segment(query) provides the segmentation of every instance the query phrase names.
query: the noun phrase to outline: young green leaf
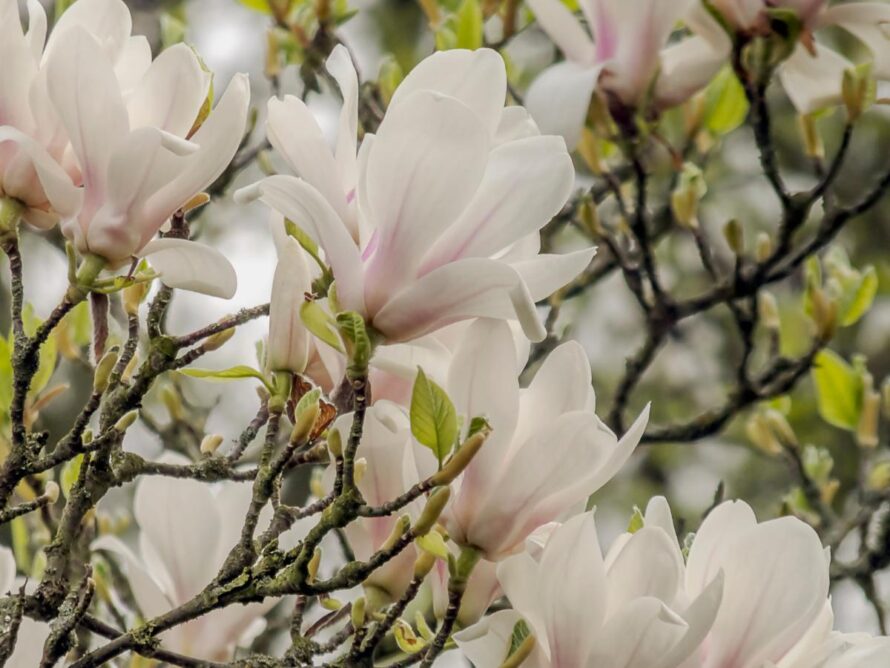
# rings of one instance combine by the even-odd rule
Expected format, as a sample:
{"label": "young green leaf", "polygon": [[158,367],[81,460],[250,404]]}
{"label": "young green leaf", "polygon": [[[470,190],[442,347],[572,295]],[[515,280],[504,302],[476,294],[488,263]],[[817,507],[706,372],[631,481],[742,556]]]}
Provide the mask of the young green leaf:
{"label": "young green leaf", "polygon": [[852,431],[856,429],[861,409],[862,395],[862,382],[860,376],[851,365],[831,350],[824,350],[816,356],[812,373],[816,389],[820,415],[826,422],[842,429]]}
{"label": "young green leaf", "polygon": [[227,369],[215,370],[211,369],[191,368],[182,369],[180,373],[190,377],[215,380],[227,380],[249,378],[255,378],[261,381],[271,392],[272,388],[267,378],[259,371],[251,367],[244,365],[237,365]]}
{"label": "young green leaf", "polygon": [[458,420],[454,406],[444,390],[428,378],[421,368],[419,368],[413,388],[410,409],[411,431],[418,442],[431,449],[441,464],[453,447],[458,435]]}
{"label": "young green leaf", "polygon": [[749,106],[745,96],[744,90],[731,68],[727,66],[712,80],[705,93],[705,110],[704,123],[706,128],[714,135],[721,136],[728,134],[737,128],[744,122]]}

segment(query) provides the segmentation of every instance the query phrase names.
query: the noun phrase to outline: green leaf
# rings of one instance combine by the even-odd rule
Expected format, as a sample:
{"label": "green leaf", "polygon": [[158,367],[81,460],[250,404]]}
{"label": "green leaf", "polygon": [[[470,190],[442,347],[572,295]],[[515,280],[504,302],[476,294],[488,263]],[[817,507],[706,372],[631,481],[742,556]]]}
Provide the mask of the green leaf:
{"label": "green leaf", "polygon": [[524,620],[520,620],[515,623],[511,636],[509,649],[507,657],[512,656],[519,648],[529,635],[531,635],[531,632],[527,624]]}
{"label": "green leaf", "polygon": [[363,317],[355,312],[350,311],[337,314],[336,319],[340,332],[347,348],[347,354],[353,367],[360,370],[366,370],[372,354],[372,346]]}
{"label": "green leaf", "polygon": [[339,351],[343,353],[343,347],[340,338],[333,326],[335,321],[316,301],[304,301],[300,308],[300,316],[303,323],[312,334],[322,341]]}
{"label": "green leaf", "polygon": [[853,431],[857,428],[862,402],[862,381],[860,376],[851,365],[835,353],[827,349],[820,352],[815,359],[812,374],[817,394],[819,413],[826,422],[842,429]]}
{"label": "green leaf", "polygon": [[65,498],[69,497],[70,491],[79,476],[84,457],[85,456],[81,454],[70,460],[63,467],[60,477],[60,486]]}
{"label": "green leaf", "polygon": [[453,404],[443,389],[429,379],[419,367],[413,388],[410,409],[411,431],[418,442],[431,449],[441,464],[453,447],[458,435],[458,422],[456,412]]}
{"label": "green leaf", "polygon": [[272,14],[267,0],[238,0],[240,4],[252,10],[265,14]]}
{"label": "green leaf", "polygon": [[198,378],[216,380],[225,380],[249,378],[255,378],[261,381],[271,392],[272,388],[267,378],[258,370],[245,365],[237,365],[227,369],[218,370],[195,368],[188,368],[180,370],[181,374],[191,377]]}
{"label": "green leaf", "polygon": [[627,533],[635,533],[644,527],[645,522],[643,514],[638,506],[634,506],[633,512],[627,528]]}
{"label": "green leaf", "polygon": [[726,66],[717,75],[705,91],[705,108],[704,123],[706,128],[715,135],[720,136],[726,135],[740,126],[746,118],[749,106],[742,86],[730,67]]}
{"label": "green leaf", "polygon": [[455,26],[456,48],[477,49],[483,45],[483,13],[479,0],[463,0],[455,15]]}
{"label": "green leaf", "polygon": [[872,306],[878,290],[878,277],[874,267],[869,265],[861,275],[855,288],[845,293],[841,303],[840,324],[845,327],[854,324],[866,314]]}

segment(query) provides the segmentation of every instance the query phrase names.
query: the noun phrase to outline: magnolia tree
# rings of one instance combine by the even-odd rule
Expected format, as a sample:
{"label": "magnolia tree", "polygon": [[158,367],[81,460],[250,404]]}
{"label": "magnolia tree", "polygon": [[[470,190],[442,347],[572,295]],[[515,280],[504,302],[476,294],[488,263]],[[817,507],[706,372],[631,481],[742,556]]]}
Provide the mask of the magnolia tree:
{"label": "magnolia tree", "polygon": [[[59,2],[51,24],[38,1],[0,0],[0,244],[8,262],[9,336],[0,340],[0,522],[6,547],[0,547],[0,662],[10,666],[475,666],[479,668],[864,668],[890,665],[890,639],[834,630],[831,583],[852,581],[872,604],[884,629],[879,573],[890,564],[890,469],[880,428],[890,402],[865,359],[831,352],[837,333],[862,319],[878,292],[878,271],[854,266],[834,239],[880,204],[890,182],[889,168],[860,169],[880,148],[880,81],[890,77],[890,4],[799,0],[540,0],[421,0],[426,55],[410,69],[389,56],[376,77],[358,73],[347,30],[356,11],[328,0],[252,0],[243,4],[268,15],[266,74],[273,97],[252,101],[246,74],[217,87],[177,14],[163,15],[161,47],[132,31],[131,12],[121,0]],[[597,493],[633,459],[651,458],[661,444],[684,444],[723,433],[739,417],[762,464],[788,463],[783,485],[769,503],[725,500],[722,485],[710,507],[678,518],[659,489],[650,487],[645,511],[625,509],[626,531],[607,539],[596,527]],[[269,300],[189,332],[173,331],[165,318],[178,290],[231,299],[240,278],[220,250],[192,239],[210,199],[265,216],[278,258]],[[642,382],[689,323],[713,316],[718,334],[727,341],[725,398],[701,409]],[[598,408],[587,349],[567,335],[591,293],[612,274],[643,342]],[[255,417],[231,433],[206,433],[204,414],[182,392],[183,375],[200,391],[212,379],[256,384]],[[28,249],[44,245],[66,251],[69,283],[50,312],[39,316],[26,300]],[[833,472],[832,453],[799,437],[791,398],[811,377],[825,431],[848,433],[847,472]],[[200,364],[252,320],[268,322],[257,364],[247,355],[229,369]],[[715,171],[762,181],[769,225],[753,226],[733,216],[732,186]],[[308,105],[322,92],[341,101],[336,122],[327,125]],[[873,150],[848,156],[859,124],[870,134]],[[137,442],[154,431],[165,452],[149,459]],[[283,94],[289,66],[299,65],[299,95]],[[545,48],[523,62],[519,46],[529,38]],[[78,406],[61,426],[57,404]]]}

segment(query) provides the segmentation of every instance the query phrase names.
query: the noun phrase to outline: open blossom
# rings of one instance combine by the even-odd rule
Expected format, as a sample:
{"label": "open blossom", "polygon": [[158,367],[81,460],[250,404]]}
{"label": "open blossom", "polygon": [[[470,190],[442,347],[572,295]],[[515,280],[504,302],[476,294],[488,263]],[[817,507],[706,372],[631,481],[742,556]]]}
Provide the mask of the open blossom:
{"label": "open blossom", "polygon": [[300,308],[304,300],[303,295],[311,290],[312,276],[305,251],[295,239],[286,234],[282,221],[278,219],[272,221],[272,229],[278,258],[271,291],[269,317],[269,332],[266,356],[266,365],[270,371],[289,371],[295,373],[304,373],[309,363],[311,336],[300,318]]}
{"label": "open blossom", "polygon": [[492,428],[491,436],[454,484],[454,493],[443,520],[454,542],[479,549],[485,559],[496,561],[520,549],[524,541],[536,528],[560,518],[611,479],[634,450],[647,424],[648,407],[619,440],[594,413],[595,398],[591,385],[589,361],[578,343],[568,342],[555,349],[543,363],[528,388],[520,389],[518,381],[519,368],[509,327],[502,321],[481,319],[469,328],[451,366],[447,390],[467,425],[472,417],[485,416]]}
{"label": "open blossom", "polygon": [[[28,3],[28,30],[24,33],[19,17],[17,0],[0,0],[0,62],[2,66],[0,77],[0,197],[15,198],[24,205],[23,217],[30,224],[45,230],[57,223],[60,217],[74,216],[80,206],[81,196],[64,167],[66,142],[46,91],[45,71],[40,68],[47,26],[45,11],[39,2],[32,0]],[[73,20],[66,16],[58,24],[62,30]],[[82,12],[73,10],[74,18]]]}
{"label": "open blossom", "polygon": [[725,56],[715,51],[708,38],[696,35],[669,46],[668,39],[677,24],[698,0],[643,0],[635,2],[624,0],[581,0],[579,4],[592,34],[592,38],[560,0],[528,0],[538,22],[565,55],[565,61],[548,68],[533,83],[526,96],[526,105],[543,132],[562,134],[571,149],[577,144],[593,93],[598,90],[609,100],[630,109],[640,109],[651,102],[655,109],[662,109],[682,102],[706,85],[725,60]]}
{"label": "open blossom", "polygon": [[[134,515],[139,528],[138,547],[135,553],[117,537],[108,534],[95,540],[92,549],[107,551],[118,559],[127,573],[136,603],[146,619],[158,616],[189,601],[217,575],[230,549],[238,543],[245,514],[250,503],[251,487],[242,483],[224,482],[212,487],[195,480],[148,476],[137,484],[134,500]],[[210,661],[229,660],[236,644],[248,642],[265,627],[263,615],[277,603],[274,598],[258,603],[225,607],[170,630],[160,636],[164,647]],[[261,515],[259,526],[264,528],[272,514],[268,510]],[[295,544],[296,538],[288,534],[282,537],[282,545]],[[184,458],[167,455],[166,460],[172,463],[188,463]]]}
{"label": "open blossom", "polygon": [[210,78],[191,49],[182,43],[165,50],[153,62],[146,40],[130,36],[131,22],[129,11],[121,0],[80,0],[65,15],[48,42],[45,54],[48,94],[65,129],[77,166],[77,183],[82,189],[82,204],[77,215],[63,221],[62,230],[80,252],[98,255],[114,268],[136,257],[148,257],[166,284],[225,297],[235,293],[235,275],[230,265],[217,250],[182,239],[153,239],[175,211],[220,176],[241,142],[249,101],[247,76],[237,74],[216,106],[196,129],[210,88]]}
{"label": "open blossom", "polygon": [[568,198],[575,174],[561,138],[540,135],[521,108],[504,108],[506,76],[502,58],[492,50],[439,52],[419,64],[398,88],[376,135],[367,134],[355,156],[355,74],[345,48],[338,48],[330,56],[327,67],[339,82],[344,101],[335,152],[331,153],[314,118],[297,98],[269,102],[268,138],[299,176],[272,176],[237,193],[239,199],[259,198],[304,228],[323,249],[334,276],[339,307],[360,313],[389,343],[414,339],[451,323],[478,316],[519,319],[530,338],[539,339],[544,335],[533,304],[575,277],[590,262],[592,248],[565,255],[539,255],[539,230],[559,211]]}
{"label": "open blossom", "polygon": [[514,609],[497,613],[455,636],[458,644],[478,668],[496,668],[505,660],[513,627],[522,618],[536,639],[534,651],[523,665],[532,668],[674,668],[685,665],[712,625],[720,602],[722,584],[719,578],[692,600],[686,596],[683,580],[683,560],[671,527],[647,526],[615,544],[604,559],[601,551],[592,512],[571,519],[551,533],[538,559],[527,552],[509,558],[498,566],[498,577]]}
{"label": "open blossom", "polygon": [[[764,12],[773,7],[782,7],[796,12],[802,23],[802,37],[792,54],[779,68],[778,73],[784,88],[795,107],[801,113],[810,113],[841,102],[844,72],[855,66],[851,61],[812,37],[820,29],[836,26],[850,33],[866,47],[871,55],[871,74],[879,80],[890,81],[890,38],[885,27],[890,21],[890,5],[882,2],[851,2],[829,6],[828,0],[778,0],[772,3],[761,0],[716,0],[712,3],[733,29],[754,34],[764,31]],[[703,27],[710,37],[720,32],[715,29],[716,23],[702,11],[698,14],[696,24]],[[719,49],[728,54],[731,47],[730,38],[724,34],[720,38]]]}

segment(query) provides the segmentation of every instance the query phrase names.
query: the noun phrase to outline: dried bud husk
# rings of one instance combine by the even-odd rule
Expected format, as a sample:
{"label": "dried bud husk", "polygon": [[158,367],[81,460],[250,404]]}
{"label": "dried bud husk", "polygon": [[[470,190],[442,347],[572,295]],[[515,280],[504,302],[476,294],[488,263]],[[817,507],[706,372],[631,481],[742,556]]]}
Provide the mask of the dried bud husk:
{"label": "dried bud husk", "polygon": [[876,448],[879,442],[879,421],[882,397],[879,393],[870,387],[866,387],[863,394],[862,407],[856,433],[857,442],[860,447],[870,449]]}
{"label": "dried bud husk", "polygon": [[112,348],[102,356],[96,366],[94,373],[93,388],[93,392],[97,394],[103,394],[108,387],[110,376],[118,360],[118,349]]}
{"label": "dried bud husk", "polygon": [[149,282],[141,281],[127,287],[122,292],[122,302],[124,310],[127,314],[133,316],[138,314],[139,306],[147,294],[149,289]]}
{"label": "dried bud husk", "polygon": [[202,440],[200,447],[200,453],[207,455],[213,455],[223,442],[225,438],[219,434],[207,434]]}
{"label": "dried bud husk", "polygon": [[425,506],[420,516],[414,526],[414,533],[418,536],[424,536],[429,532],[438,520],[449,500],[450,496],[450,488],[446,486],[434,490],[428,498]]}
{"label": "dried bud husk", "polygon": [[486,429],[475,434],[466,440],[463,444],[448,461],[443,468],[431,477],[432,484],[436,486],[441,486],[448,485],[462,473],[485,442],[489,433]]}

